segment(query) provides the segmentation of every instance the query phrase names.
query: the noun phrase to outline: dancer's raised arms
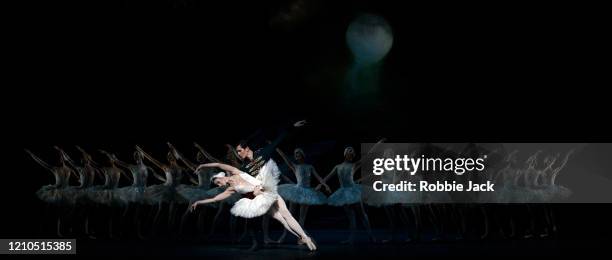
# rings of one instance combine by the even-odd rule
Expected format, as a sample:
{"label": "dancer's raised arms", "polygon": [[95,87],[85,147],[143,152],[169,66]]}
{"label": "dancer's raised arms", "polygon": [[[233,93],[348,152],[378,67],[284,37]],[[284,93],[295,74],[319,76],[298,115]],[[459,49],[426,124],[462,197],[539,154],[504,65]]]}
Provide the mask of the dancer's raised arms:
{"label": "dancer's raised arms", "polygon": [[210,160],[212,162],[221,162],[221,161],[214,157],[209,153],[202,148],[198,143],[194,142],[194,146],[204,155],[206,159]]}
{"label": "dancer's raised arms", "polygon": [[238,175],[242,172],[237,168],[226,164],[220,163],[206,163],[208,164],[203,164],[199,165],[196,169],[196,171],[200,170],[202,168],[219,168],[222,170],[227,172],[231,175]]}
{"label": "dancer's raised arms", "polygon": [[26,153],[28,153],[35,161],[46,169],[50,171],[53,171],[53,167],[48,164],[41,159],[35,155],[30,151],[27,149],[25,149]]}
{"label": "dancer's raised arms", "polygon": [[99,152],[107,156],[109,160],[111,163],[111,167],[116,169],[118,172],[132,182],[133,182],[133,180],[132,176],[128,175],[124,170],[117,167],[116,167],[115,163],[118,161],[117,157],[113,154],[111,154],[104,150],[100,149],[99,148]]}
{"label": "dancer's raised arms", "polygon": [[135,147],[138,151],[142,153],[144,157],[150,161],[159,168],[163,170],[165,169],[165,165],[164,165],[148,154],[141,148],[137,145]]}
{"label": "dancer's raised arms", "polygon": [[170,152],[172,152],[176,158],[178,160],[182,161],[186,167],[195,172],[197,165],[193,163],[182,155],[170,142],[167,142],[167,144],[170,150]]}

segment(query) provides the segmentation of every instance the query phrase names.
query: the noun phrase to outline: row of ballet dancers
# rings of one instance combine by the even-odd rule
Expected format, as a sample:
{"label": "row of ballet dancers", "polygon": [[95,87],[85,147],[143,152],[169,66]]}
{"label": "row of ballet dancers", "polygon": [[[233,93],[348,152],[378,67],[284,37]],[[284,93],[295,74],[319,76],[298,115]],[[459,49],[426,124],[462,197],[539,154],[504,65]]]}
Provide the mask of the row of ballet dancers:
{"label": "row of ballet dancers", "polygon": [[[306,163],[306,154],[302,149],[296,148],[291,159],[281,149],[276,149],[279,156],[296,178],[296,182],[282,175],[287,183],[278,185],[278,194],[289,203],[291,212],[299,207],[299,224],[304,227],[310,206],[326,205],[343,208],[348,219],[350,234],[345,243],[354,242],[359,217],[371,241],[375,241],[365,205],[372,206],[371,210],[384,210],[392,236],[384,241],[392,241],[401,236],[403,226],[410,241],[421,240],[422,227],[429,225],[433,231],[432,240],[442,239],[452,233],[459,239],[466,238],[473,229],[469,227],[477,224],[482,232],[478,237],[485,238],[491,236],[489,230],[495,227],[501,237],[519,237],[547,236],[557,231],[554,207],[546,204],[531,204],[531,202],[543,202],[569,196],[572,192],[554,181],[565,165],[571,152],[567,153],[563,161],[558,163],[559,155],[544,157],[543,167],[538,166],[540,151],[532,155],[523,163],[519,162],[516,151],[506,154],[495,151],[486,153],[503,155],[500,165],[489,178],[502,188],[492,199],[501,204],[453,204],[451,195],[444,193],[432,193],[368,192],[369,186],[361,185],[374,176],[366,175],[356,180],[354,175],[360,167],[360,161],[355,161],[356,154],[354,148],[348,147],[343,152],[344,161],[333,168],[327,176],[321,178],[313,165]],[[102,167],[93,160],[93,156],[80,147],[81,160],[78,164],[62,149],[55,147],[59,154],[59,165],[52,166],[29,151],[30,156],[54,175],[56,183],[44,186],[37,191],[37,196],[55,211],[57,233],[60,237],[66,231],[65,223],[71,224],[68,229],[81,228],[82,234],[94,238],[106,232],[111,238],[131,227],[138,238],[145,238],[157,234],[162,225],[169,234],[178,235],[185,233],[186,223],[195,222],[199,234],[203,234],[206,224],[210,223],[208,237],[214,233],[223,221],[220,217],[241,198],[237,193],[227,199],[201,207],[193,214],[187,206],[182,214],[178,210],[199,200],[216,197],[227,189],[226,185],[214,187],[210,179],[219,173],[212,168],[198,167],[199,163],[222,162],[239,167],[240,161],[233,146],[227,144],[227,155],[220,161],[197,144],[196,164],[189,160],[170,143],[166,163],[161,163],[137,145],[132,164],[122,161],[113,154],[100,150],[108,159],[107,166]],[[264,243],[278,243],[285,240],[286,229],[278,240],[272,240],[269,235],[269,219],[263,218]],[[228,225],[230,232],[237,241],[245,237],[236,235],[238,219],[229,213]],[[341,186],[333,192],[327,183],[336,174]],[[130,180],[132,185],[119,187],[121,177]],[[447,196],[449,203],[432,203],[440,200],[440,196]],[[149,175],[162,183],[149,185]],[[79,185],[70,185],[71,176],[78,178]],[[397,180],[399,174],[391,173],[383,176]],[[104,180],[103,184],[95,184],[96,177]],[[148,234],[143,234],[143,226],[150,227]],[[440,149],[439,153],[448,155],[449,150]],[[154,168],[161,169],[165,175],[160,175]],[[164,217],[167,221],[167,226],[160,223]],[[318,185],[312,185],[312,179],[317,179]],[[213,217],[212,221],[206,221],[207,216]],[[514,202],[527,202],[524,204],[511,204]],[[148,160],[155,168],[147,165]],[[327,196],[321,189],[332,195]]]}

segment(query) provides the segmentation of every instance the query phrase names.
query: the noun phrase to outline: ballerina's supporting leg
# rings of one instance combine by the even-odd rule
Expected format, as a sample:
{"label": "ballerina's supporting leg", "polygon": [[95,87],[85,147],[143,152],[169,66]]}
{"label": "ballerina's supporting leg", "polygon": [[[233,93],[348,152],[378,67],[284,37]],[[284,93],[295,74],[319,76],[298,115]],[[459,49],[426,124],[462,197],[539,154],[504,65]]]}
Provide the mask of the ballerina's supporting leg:
{"label": "ballerina's supporting leg", "polygon": [[262,226],[263,234],[264,244],[269,244],[275,242],[276,242],[269,237],[269,230],[270,218],[268,214],[262,216]]}
{"label": "ballerina's supporting leg", "polygon": [[525,205],[527,212],[527,222],[529,223],[525,230],[524,234],[524,238],[530,238],[534,236],[536,227],[535,217],[533,211],[532,205],[528,204],[525,204]]}
{"label": "ballerina's supporting leg", "polygon": [[300,209],[299,222],[300,226],[305,227],[305,222],[309,207],[309,205],[300,205]]}
{"label": "ballerina's supporting leg", "polygon": [[488,238],[489,234],[490,222],[486,206],[488,206],[485,204],[483,205],[479,205],[480,210],[483,216],[483,225],[484,229],[483,233],[480,237],[480,239],[484,239]]}
{"label": "ballerina's supporting leg", "polygon": [[57,219],[56,224],[56,233],[59,238],[63,237],[62,230],[61,231],[62,223],[61,225],[62,219],[62,213],[61,206],[55,210],[56,212]]}
{"label": "ballerina's supporting leg", "polygon": [[[180,221],[178,234],[181,235],[183,234],[185,222],[187,221],[190,214],[190,207],[187,207],[185,211],[182,215]],[[199,223],[196,223],[199,230]],[[194,202],[190,202],[189,205],[190,205]],[[198,215],[199,217],[199,213],[200,213],[199,211]]]}
{"label": "ballerina's supporting leg", "polygon": [[135,230],[136,236],[140,239],[144,239],[144,237],[142,234],[142,224],[140,220],[140,213],[142,209],[142,206],[137,204],[136,206],[135,204],[135,209],[133,217],[133,222],[135,225]]}
{"label": "ballerina's supporting leg", "polygon": [[428,204],[427,207],[429,211],[429,219],[434,229],[435,233],[433,239],[432,237],[432,241],[436,241],[440,239],[441,233],[440,223],[438,215],[435,208],[433,204]]}
{"label": "ballerina's supporting leg", "polygon": [[292,230],[292,229],[288,224],[284,217],[282,215],[278,210],[272,210],[270,213],[270,214],[273,218],[281,223],[285,229],[295,236],[299,238],[300,238],[300,236]]}
{"label": "ballerina's supporting leg", "polygon": [[278,211],[285,220],[291,229],[300,236],[301,239],[308,237],[302,228],[299,224],[291,214],[291,213],[286,206],[285,202],[284,201],[281,197],[279,197],[276,204],[278,208]]}
{"label": "ballerina's supporting leg", "polygon": [[152,227],[152,235],[157,235],[158,233],[158,229],[162,212],[163,212],[164,207],[164,203],[163,202],[159,202],[157,208],[155,216],[153,220]]}
{"label": "ballerina's supporting leg", "polygon": [[353,243],[356,230],[356,218],[354,209],[349,205],[344,205],[343,208],[344,209],[346,214],[349,221],[349,229],[350,233],[348,238],[340,243]]}
{"label": "ballerina's supporting leg", "polygon": [[[287,233],[287,229],[284,229],[281,235],[277,241],[275,242],[279,243],[283,243],[285,239]],[[295,203],[290,203],[289,210],[290,212],[294,212]]]}
{"label": "ballerina's supporting leg", "polygon": [[413,214],[414,218],[415,226],[415,231],[413,236],[413,240],[418,241],[421,239],[422,221],[421,208],[419,204],[417,204],[411,206],[411,210]]}
{"label": "ballerina's supporting leg", "polygon": [[278,211],[273,213],[279,213],[286,223],[294,235],[297,234],[301,241],[302,241],[308,246],[310,250],[316,250],[316,247],[309,236],[305,232],[289,211],[283,199],[279,197],[276,204],[277,208],[275,209]]}
{"label": "ballerina's supporting leg", "polygon": [[206,207],[204,207],[199,213],[198,211],[197,220],[196,218],[197,224],[196,222],[197,232],[197,236],[196,234],[197,239],[202,240],[204,237],[201,235],[204,234],[205,228],[205,224],[204,226],[205,221],[206,211]]}
{"label": "ballerina's supporting leg", "polygon": [[359,207],[361,215],[361,219],[362,223],[366,230],[370,239],[372,242],[376,242],[376,240],[372,232],[370,222],[367,214],[365,210],[364,204],[361,202],[359,202]]}
{"label": "ballerina's supporting leg", "polygon": [[395,240],[397,231],[395,220],[395,212],[392,205],[390,206],[383,206],[383,209],[389,223],[389,228],[391,232],[391,237],[387,240],[383,240],[382,243],[387,243]]}
{"label": "ballerina's supporting leg", "polygon": [[172,233],[174,227],[175,221],[175,217],[177,209],[177,205],[173,202],[170,202],[169,206],[168,215],[168,231]]}
{"label": "ballerina's supporting leg", "polygon": [[222,212],[225,206],[225,203],[221,202],[217,205],[219,205],[218,209],[213,219],[212,223],[211,228],[208,234],[208,237],[210,237],[214,234],[216,226],[217,226],[216,223],[217,223]]}

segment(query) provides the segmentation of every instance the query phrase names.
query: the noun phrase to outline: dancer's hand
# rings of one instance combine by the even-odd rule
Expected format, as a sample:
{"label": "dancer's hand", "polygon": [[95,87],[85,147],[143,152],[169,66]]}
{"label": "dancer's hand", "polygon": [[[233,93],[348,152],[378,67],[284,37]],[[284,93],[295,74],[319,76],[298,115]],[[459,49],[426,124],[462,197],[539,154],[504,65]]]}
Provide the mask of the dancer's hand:
{"label": "dancer's hand", "polygon": [[300,120],[302,121],[297,121],[299,122],[294,123],[294,127],[300,127],[305,125],[307,121],[305,120]]}
{"label": "dancer's hand", "polygon": [[263,190],[262,186],[259,185],[255,187],[253,193],[256,197],[257,196],[263,193],[263,191],[261,190]]}
{"label": "dancer's hand", "polygon": [[200,203],[198,202],[200,201],[197,201],[193,203],[190,207],[190,212],[196,211],[195,210]]}
{"label": "dancer's hand", "polygon": [[324,184],[324,186],[327,192],[331,193],[331,191],[330,187],[326,184]]}

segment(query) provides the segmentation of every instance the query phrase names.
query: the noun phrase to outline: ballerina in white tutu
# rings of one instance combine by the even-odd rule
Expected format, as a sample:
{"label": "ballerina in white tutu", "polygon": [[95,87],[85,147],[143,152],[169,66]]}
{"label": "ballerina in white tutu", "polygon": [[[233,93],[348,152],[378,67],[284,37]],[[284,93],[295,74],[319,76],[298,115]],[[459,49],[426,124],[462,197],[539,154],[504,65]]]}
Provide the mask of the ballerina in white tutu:
{"label": "ballerina in white tutu", "polygon": [[268,214],[279,222],[290,232],[294,235],[312,251],[316,250],[316,247],[312,240],[304,231],[288,210],[284,200],[277,194],[277,186],[279,179],[279,171],[276,164],[273,160],[269,160],[259,169],[259,173],[256,178],[232,166],[220,163],[210,163],[200,165],[196,171],[203,167],[216,167],[221,169],[230,173],[229,177],[223,172],[217,174],[212,177],[211,181],[218,186],[227,186],[227,189],[222,193],[212,198],[201,200],[192,204],[191,209],[194,210],[197,206],[215,202],[221,201],[230,197],[235,193],[243,194],[243,198],[237,201],[230,210],[233,215],[245,218],[252,218],[261,216]]}

